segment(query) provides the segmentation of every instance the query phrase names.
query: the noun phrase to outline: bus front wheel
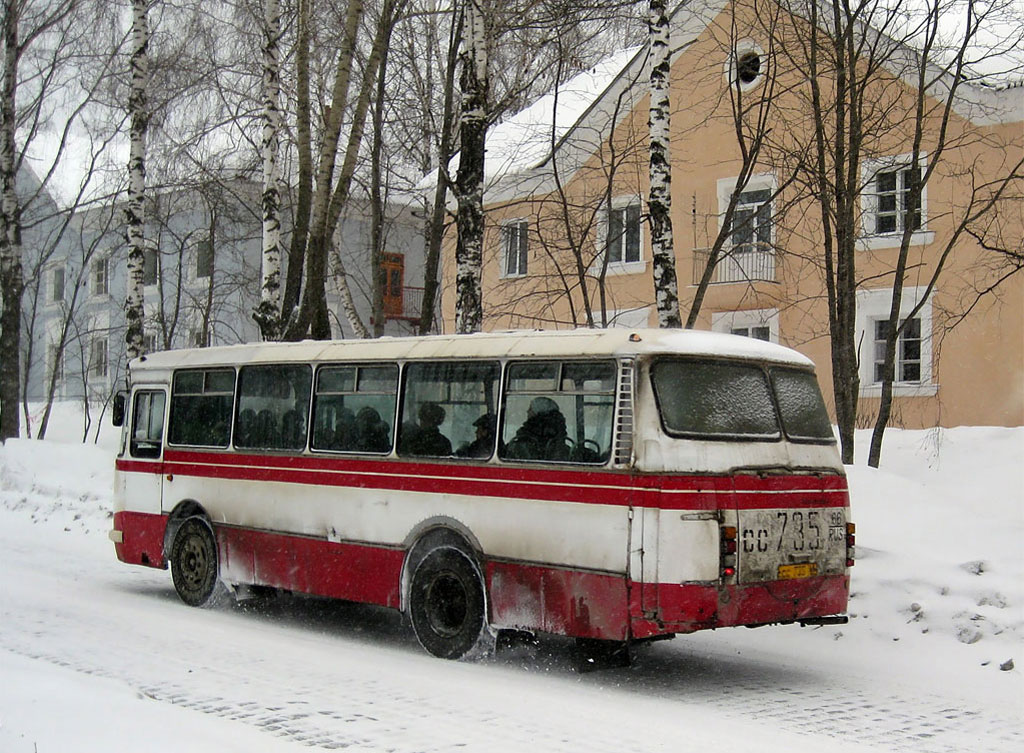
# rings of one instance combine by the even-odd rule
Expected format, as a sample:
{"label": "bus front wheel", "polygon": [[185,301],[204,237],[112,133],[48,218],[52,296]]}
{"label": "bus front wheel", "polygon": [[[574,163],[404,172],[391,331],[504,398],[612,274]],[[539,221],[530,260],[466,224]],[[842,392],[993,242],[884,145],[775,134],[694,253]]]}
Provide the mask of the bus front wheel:
{"label": "bus front wheel", "polygon": [[458,659],[470,652],[480,640],[485,624],[485,603],[483,587],[479,576],[466,554],[457,549],[446,547],[433,550],[419,563],[412,577],[409,597],[410,615],[416,637],[425,650],[438,658]]}
{"label": "bus front wheel", "polygon": [[217,549],[215,536],[210,525],[206,520],[194,516],[183,521],[175,534],[171,550],[170,563],[173,581],[175,589],[182,601],[189,605],[198,607],[213,606],[219,593]]}

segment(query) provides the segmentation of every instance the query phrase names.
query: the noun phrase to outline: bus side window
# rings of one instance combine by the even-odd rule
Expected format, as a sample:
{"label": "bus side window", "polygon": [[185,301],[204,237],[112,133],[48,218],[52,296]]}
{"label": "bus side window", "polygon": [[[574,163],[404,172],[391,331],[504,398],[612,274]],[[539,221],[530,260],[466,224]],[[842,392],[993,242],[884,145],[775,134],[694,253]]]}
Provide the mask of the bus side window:
{"label": "bus side window", "polygon": [[143,390],[135,393],[134,406],[132,415],[130,452],[133,457],[144,458],[159,458],[161,453],[163,437],[163,428],[166,396],[163,390]]}
{"label": "bus side window", "polygon": [[606,361],[588,362],[570,362],[548,361],[509,364],[505,400],[503,433],[500,457],[506,460],[584,463],[605,463],[610,454],[615,394],[615,363]]}
{"label": "bus side window", "polygon": [[407,457],[449,457],[453,455],[481,460],[489,459],[494,453],[494,434],[492,429],[496,412],[500,368],[498,362],[438,362],[434,363],[413,363],[406,367],[402,401],[402,418],[399,430],[398,453]]}
{"label": "bus side window", "polygon": [[398,367],[394,365],[351,365],[324,367],[318,370],[314,407],[312,449],[318,450],[375,453],[387,453],[391,451],[392,439],[391,423],[394,419],[397,397]]}
{"label": "bus side window", "polygon": [[227,447],[229,443],[235,378],[234,369],[183,369],[174,374],[171,399],[170,421],[168,440],[170,444],[219,447]]}
{"label": "bus side window", "polygon": [[310,399],[312,371],[308,365],[260,365],[242,367],[239,374],[238,409],[234,443],[236,447],[248,449],[303,450],[306,445],[308,407]]}

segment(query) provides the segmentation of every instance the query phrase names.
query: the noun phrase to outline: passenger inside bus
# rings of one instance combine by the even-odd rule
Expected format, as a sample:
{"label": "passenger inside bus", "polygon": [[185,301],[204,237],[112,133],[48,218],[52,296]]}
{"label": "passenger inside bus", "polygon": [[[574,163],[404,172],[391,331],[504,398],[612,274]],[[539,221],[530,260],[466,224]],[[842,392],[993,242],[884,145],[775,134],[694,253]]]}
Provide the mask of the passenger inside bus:
{"label": "passenger inside bus", "polygon": [[400,450],[402,454],[425,456],[448,456],[452,454],[452,448],[449,439],[441,433],[439,428],[446,416],[444,408],[433,402],[425,402],[420,405],[418,412],[418,423],[410,422],[402,426],[402,440]]}
{"label": "passenger inside bus", "polygon": [[493,414],[487,413],[482,415],[474,421],[476,436],[474,440],[461,446],[455,453],[458,457],[477,458],[487,458],[493,453],[495,430],[495,418]]}
{"label": "passenger inside bus", "polygon": [[365,406],[356,414],[354,423],[355,435],[355,441],[351,449],[364,452],[388,452],[391,447],[388,424],[382,420],[377,410],[369,406]]}
{"label": "passenger inside bus", "polygon": [[549,397],[539,396],[533,399],[528,408],[526,421],[519,427],[514,438],[508,443],[505,454],[508,458],[517,459],[550,460],[567,460],[570,454],[565,419],[556,402]]}

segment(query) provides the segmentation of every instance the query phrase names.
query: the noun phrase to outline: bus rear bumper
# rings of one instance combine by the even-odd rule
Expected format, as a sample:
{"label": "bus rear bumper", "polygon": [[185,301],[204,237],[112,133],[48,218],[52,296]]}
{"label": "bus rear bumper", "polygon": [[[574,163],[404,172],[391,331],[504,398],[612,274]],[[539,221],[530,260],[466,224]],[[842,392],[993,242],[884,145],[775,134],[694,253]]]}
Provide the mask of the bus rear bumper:
{"label": "bus rear bumper", "polygon": [[783,623],[797,623],[809,625],[844,624],[849,594],[849,577],[845,575],[830,575],[796,580],[734,585],[674,584],[635,584],[644,589],[644,609],[633,609],[632,634],[637,639],[665,633],[689,633],[704,629],[735,626],[753,626]]}

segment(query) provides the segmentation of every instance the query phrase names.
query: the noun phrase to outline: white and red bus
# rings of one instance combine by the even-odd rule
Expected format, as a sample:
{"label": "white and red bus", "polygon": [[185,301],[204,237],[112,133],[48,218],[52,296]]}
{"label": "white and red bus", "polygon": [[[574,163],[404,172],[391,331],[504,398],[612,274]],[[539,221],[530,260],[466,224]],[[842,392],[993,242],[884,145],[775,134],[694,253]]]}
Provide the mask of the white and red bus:
{"label": "white and red bus", "polygon": [[846,480],[811,362],[793,350],[749,338],[681,330],[577,330],[231,346],[155,353],[131,362],[129,390],[114,413],[125,424],[116,475],[112,539],[121,562],[171,569],[175,589],[186,604],[204,605],[226,590],[252,585],[382,605],[407,612],[420,644],[433,655],[457,659],[500,630],[544,632],[622,644],[709,628],[787,623],[817,624],[845,622],[854,542]]}

